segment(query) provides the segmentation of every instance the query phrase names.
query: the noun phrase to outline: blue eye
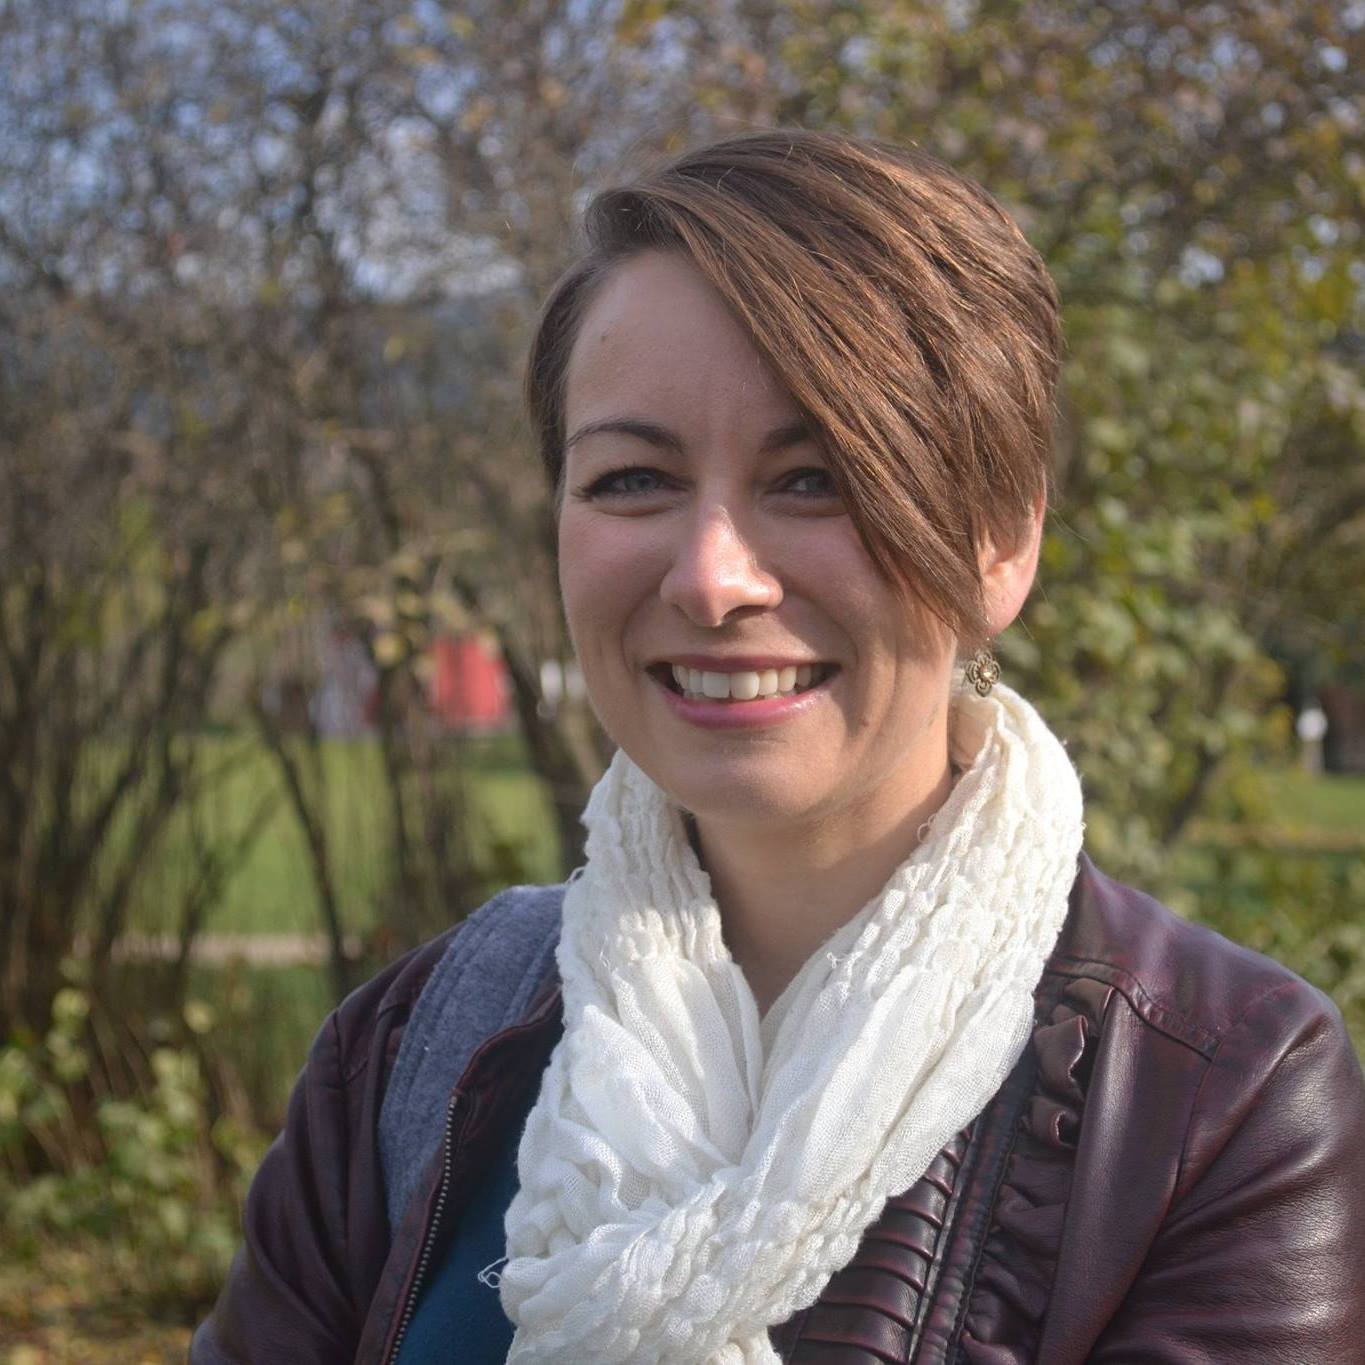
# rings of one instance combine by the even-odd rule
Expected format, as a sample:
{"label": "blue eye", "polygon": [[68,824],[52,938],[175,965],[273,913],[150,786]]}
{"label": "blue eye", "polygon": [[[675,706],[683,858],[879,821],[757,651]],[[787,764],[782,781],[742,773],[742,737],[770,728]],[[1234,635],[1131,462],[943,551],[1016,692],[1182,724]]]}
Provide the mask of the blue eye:
{"label": "blue eye", "polygon": [[[821,468],[808,468],[794,471],[787,481],[788,489],[803,497],[838,497],[838,491],[828,470]],[[801,491],[793,486],[814,478],[820,486],[810,491]]]}
{"label": "blue eye", "polygon": [[[609,471],[598,478],[579,495],[586,499],[598,497],[627,497],[632,495],[657,491],[657,481],[660,477],[656,470],[635,466]],[[642,487],[640,480],[645,481]]]}

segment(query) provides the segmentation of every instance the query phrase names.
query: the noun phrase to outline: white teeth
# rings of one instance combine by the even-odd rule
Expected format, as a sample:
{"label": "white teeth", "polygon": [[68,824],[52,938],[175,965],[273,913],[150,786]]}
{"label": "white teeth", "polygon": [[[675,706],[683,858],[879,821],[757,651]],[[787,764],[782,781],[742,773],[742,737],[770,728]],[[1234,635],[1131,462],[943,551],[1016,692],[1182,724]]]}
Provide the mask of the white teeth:
{"label": "white teeth", "polygon": [[670,665],[674,682],[685,695],[713,700],[747,701],[781,694],[790,694],[799,689],[805,689],[826,676],[827,670],[823,665],[791,666],[779,669],[745,670],[728,673],[691,669],[681,664]]}
{"label": "white teeth", "polygon": [[719,700],[727,698],[730,693],[730,684],[728,674],[717,672],[703,671],[701,675],[701,690],[706,697]]}
{"label": "white teeth", "polygon": [[760,675],[753,671],[745,671],[730,675],[729,682],[729,695],[734,699],[744,701],[752,700],[758,696],[760,685]]}

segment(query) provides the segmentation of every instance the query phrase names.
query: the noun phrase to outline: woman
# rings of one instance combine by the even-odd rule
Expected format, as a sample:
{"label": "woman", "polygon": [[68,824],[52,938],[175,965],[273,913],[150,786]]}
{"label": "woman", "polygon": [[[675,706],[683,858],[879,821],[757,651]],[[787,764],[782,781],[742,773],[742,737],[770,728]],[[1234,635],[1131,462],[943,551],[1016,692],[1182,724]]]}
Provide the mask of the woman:
{"label": "woman", "polygon": [[1337,1012],[1312,987],[1102,876],[1083,854],[1081,786],[1061,744],[1029,704],[997,679],[987,642],[1015,618],[1032,584],[1041,534],[1059,341],[1055,292],[1041,261],[990,197],[926,155],[827,135],[786,132],[741,137],[683,157],[640,183],[599,196],[588,213],[590,251],[553,292],[532,349],[527,397],[556,494],[563,604],[594,708],[619,750],[587,806],[587,861],[562,888],[515,888],[351,997],[324,1028],[246,1205],[246,1245],[192,1361],[528,1361],[1347,1361],[1365,1338],[1365,1086]]}

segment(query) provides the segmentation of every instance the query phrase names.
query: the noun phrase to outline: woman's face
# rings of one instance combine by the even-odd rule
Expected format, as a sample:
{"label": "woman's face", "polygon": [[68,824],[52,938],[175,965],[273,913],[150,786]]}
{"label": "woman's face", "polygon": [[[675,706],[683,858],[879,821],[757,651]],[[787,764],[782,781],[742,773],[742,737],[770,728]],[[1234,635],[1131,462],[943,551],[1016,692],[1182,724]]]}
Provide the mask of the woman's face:
{"label": "woman's face", "polygon": [[[559,525],[560,574],[568,625],[594,709],[608,733],[647,774],[697,817],[753,826],[848,817],[884,800],[906,810],[942,777],[946,753],[946,708],[954,657],[952,637],[903,602],[877,572],[794,405],[710,284],[680,255],[654,251],[633,258],[614,269],[586,310],[566,374],[566,490]],[[793,687],[786,669],[815,667],[808,689],[745,700],[749,693]],[[724,699],[683,695],[674,676],[676,664],[686,689],[731,694]]]}

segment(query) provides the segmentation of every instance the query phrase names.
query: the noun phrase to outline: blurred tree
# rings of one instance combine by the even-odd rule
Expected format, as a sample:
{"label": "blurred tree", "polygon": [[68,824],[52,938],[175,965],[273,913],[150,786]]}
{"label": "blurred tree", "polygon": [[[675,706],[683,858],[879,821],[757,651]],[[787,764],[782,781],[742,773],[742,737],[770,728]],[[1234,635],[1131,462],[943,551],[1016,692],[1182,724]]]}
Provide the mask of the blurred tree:
{"label": "blurred tree", "polygon": [[[520,351],[542,293],[571,250],[575,196],[585,170],[611,162],[642,119],[676,131],[688,106],[683,71],[631,85],[647,69],[615,45],[611,4],[447,10],[380,0],[278,6],[258,0],[147,0],[134,6],[82,0],[57,8],[25,0],[0,8],[0,40],[8,79],[0,92],[0,279],[9,305],[0,342],[13,401],[4,413],[14,516],[0,543],[12,619],[35,619],[20,586],[41,561],[31,528],[93,547],[129,514],[175,571],[198,575],[175,603],[214,652],[190,693],[152,706],[169,740],[218,715],[254,714],[305,838],[339,990],[348,977],[316,732],[287,737],[254,700],[277,670],[277,650],[304,619],[329,620],[354,630],[377,667],[379,737],[390,819],[391,891],[382,908],[389,950],[441,928],[515,868],[476,866],[467,800],[444,775],[459,763],[459,741],[421,722],[423,653],[436,631],[482,621],[498,634],[532,761],[549,785],[566,862],[577,858],[582,803],[607,751],[582,699],[541,695],[541,662],[569,657],[555,592],[553,532],[540,475],[518,426]],[[16,638],[8,660],[16,702],[5,719],[4,743],[33,750],[32,768],[12,767],[11,801],[32,806],[44,782],[66,792],[73,778],[31,726],[38,661],[57,625]],[[80,597],[144,589],[115,558],[67,561],[67,589]],[[95,641],[72,641],[67,690],[83,707],[111,675]],[[165,650],[187,670],[176,622],[152,614],[122,689]],[[82,844],[53,833],[41,881],[54,896]],[[31,869],[6,923],[48,924]],[[11,960],[42,1020],[50,973],[32,973],[32,950]],[[54,964],[86,912],[68,895],[47,952]],[[8,827],[15,879],[27,846],[17,818]],[[186,789],[169,777],[161,786],[166,820]],[[105,951],[124,921],[109,915]],[[185,938],[204,920],[202,894]],[[144,776],[145,744],[129,762]]]}
{"label": "blurred tree", "polygon": [[[222,475],[222,462],[239,435],[230,422],[219,422],[211,383],[192,396],[181,379],[201,361],[203,320],[169,299],[122,287],[133,261],[127,219],[137,201],[126,185],[101,214],[91,204],[104,152],[120,131],[80,73],[91,34],[40,25],[31,7],[0,10],[0,47],[11,82],[0,119],[0,443],[0,1031],[45,1029],[60,962],[82,932],[89,936],[98,986],[154,852],[177,811],[225,769],[210,770],[189,732],[204,719],[232,635],[241,504]],[[178,922],[187,932],[250,843],[207,850],[195,839]],[[135,242],[151,263],[139,286],[164,269],[173,238],[159,231]]]}
{"label": "blurred tree", "polygon": [[[227,508],[202,504],[196,478],[215,450],[191,412],[168,416],[159,441],[137,427],[137,407],[158,398],[152,369],[167,363],[159,338],[146,336],[112,310],[83,317],[55,264],[0,293],[0,761],[0,1035],[21,1026],[38,1033],[45,1027],[61,961],[82,932],[90,938],[96,982],[101,984],[152,854],[177,811],[238,761],[232,754],[209,763],[189,732],[204,718],[232,631],[227,606],[235,589]],[[189,927],[247,849],[260,821],[247,819],[248,839],[233,850],[190,841],[195,867],[188,870],[177,920]]]}

